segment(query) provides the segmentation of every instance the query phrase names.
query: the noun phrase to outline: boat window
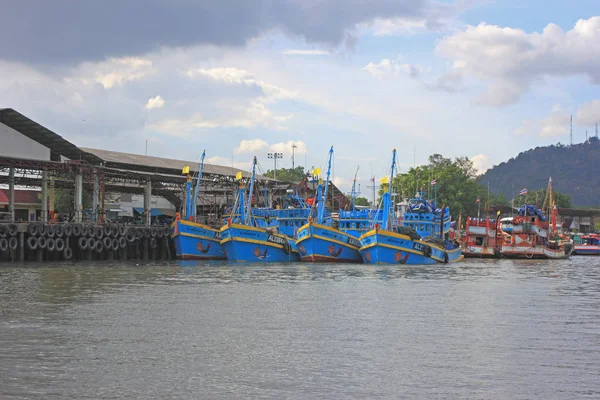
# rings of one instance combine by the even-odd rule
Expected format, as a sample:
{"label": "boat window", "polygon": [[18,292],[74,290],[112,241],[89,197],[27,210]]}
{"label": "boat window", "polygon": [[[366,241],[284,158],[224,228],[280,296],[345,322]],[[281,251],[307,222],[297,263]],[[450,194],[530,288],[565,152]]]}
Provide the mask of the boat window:
{"label": "boat window", "polygon": [[484,245],[483,244],[483,240],[485,239],[481,236],[476,236],[475,241],[475,245],[480,246]]}

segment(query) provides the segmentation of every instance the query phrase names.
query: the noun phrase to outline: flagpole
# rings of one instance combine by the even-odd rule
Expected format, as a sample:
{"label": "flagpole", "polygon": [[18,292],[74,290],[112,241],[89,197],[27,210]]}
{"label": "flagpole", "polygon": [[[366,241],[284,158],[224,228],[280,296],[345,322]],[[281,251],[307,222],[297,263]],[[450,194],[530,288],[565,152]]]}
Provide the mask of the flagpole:
{"label": "flagpole", "polygon": [[437,208],[437,181],[434,185],[434,209]]}

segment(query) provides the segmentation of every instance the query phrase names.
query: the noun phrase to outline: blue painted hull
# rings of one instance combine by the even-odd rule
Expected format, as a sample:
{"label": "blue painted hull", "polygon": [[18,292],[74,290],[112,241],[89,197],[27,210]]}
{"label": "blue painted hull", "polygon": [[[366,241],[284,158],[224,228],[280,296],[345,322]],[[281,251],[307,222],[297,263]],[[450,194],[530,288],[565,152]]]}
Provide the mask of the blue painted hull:
{"label": "blue painted hull", "polygon": [[[463,257],[460,248],[449,250],[443,249],[431,243],[424,242],[420,240],[414,241],[405,235],[379,230],[373,230],[361,236],[360,240],[361,246],[360,253],[364,263],[369,264],[396,264],[419,265],[429,265],[439,263],[453,262],[460,261]],[[426,245],[431,249],[431,254],[427,256]]]}
{"label": "blue painted hull", "polygon": [[300,228],[296,242],[301,260],[309,262],[328,262],[357,263],[361,262],[361,257],[359,253],[360,242],[350,234],[338,231],[323,225],[313,223],[309,223]]}
{"label": "blue painted hull", "polygon": [[171,235],[175,246],[177,258],[185,260],[225,260],[226,258],[224,249],[220,244],[221,239],[219,230],[208,227],[208,226],[188,221],[177,220],[171,225],[172,231]]}
{"label": "blue painted hull", "polygon": [[300,260],[294,241],[281,234],[274,234],[268,233],[265,229],[236,224],[232,224],[221,227],[221,244],[225,250],[226,255],[228,262],[253,263],[286,263]]}

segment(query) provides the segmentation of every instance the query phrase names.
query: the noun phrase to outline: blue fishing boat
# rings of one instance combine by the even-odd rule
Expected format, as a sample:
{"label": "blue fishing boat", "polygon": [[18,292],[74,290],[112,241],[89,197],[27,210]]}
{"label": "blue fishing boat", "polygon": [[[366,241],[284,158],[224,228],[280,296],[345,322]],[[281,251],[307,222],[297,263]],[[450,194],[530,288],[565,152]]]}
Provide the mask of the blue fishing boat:
{"label": "blue fishing boat", "polygon": [[[350,193],[351,201],[351,210],[339,210],[337,221],[337,226],[340,231],[349,234],[357,239],[363,234],[369,231],[376,214],[376,210],[371,208],[357,209],[356,202],[357,192],[356,188],[357,172],[354,178],[351,194]],[[377,214],[380,220],[381,218],[381,214]],[[381,223],[381,219],[380,221],[374,221]]]}
{"label": "blue fishing boat", "polygon": [[245,186],[239,190],[234,208],[233,215],[238,215],[237,223],[230,218],[225,226],[220,229],[221,239],[221,244],[225,250],[227,260],[231,262],[256,263],[285,263],[299,260],[298,250],[293,239],[279,233],[277,226],[268,226],[263,218],[256,218],[252,211],[252,196],[256,171],[257,160],[254,156],[252,173],[247,196]]}
{"label": "blue fishing boat", "polygon": [[360,262],[361,258],[359,252],[360,242],[350,234],[332,227],[332,219],[325,217],[325,205],[327,197],[331,168],[331,164],[333,153],[333,145],[329,152],[328,170],[324,184],[324,190],[322,184],[319,184],[317,191],[317,197],[318,201],[317,208],[317,221],[313,223],[312,218],[303,226],[299,229],[296,242],[300,256],[302,261],[317,262],[340,262],[349,263]]}
{"label": "blue fishing boat", "polygon": [[400,225],[395,217],[394,208],[391,201],[393,176],[396,162],[396,149],[393,150],[391,173],[388,180],[388,191],[383,194],[377,213],[382,213],[382,223],[373,223],[373,229],[361,236],[359,240],[361,244],[360,253],[364,262],[368,264],[413,264],[422,265],[460,261],[463,257],[459,245],[447,239],[446,235],[450,229],[450,210],[444,206],[438,210],[431,204],[420,198],[420,195],[410,201],[407,212],[404,214],[403,225]]}
{"label": "blue fishing boat", "polygon": [[183,219],[178,217],[171,225],[171,235],[174,243],[177,258],[185,260],[222,260],[226,259],[224,248],[220,244],[221,239],[219,229],[195,222],[198,191],[202,176],[205,156],[205,150],[201,158],[195,184],[188,170],[187,181],[185,187],[185,208],[183,214]]}

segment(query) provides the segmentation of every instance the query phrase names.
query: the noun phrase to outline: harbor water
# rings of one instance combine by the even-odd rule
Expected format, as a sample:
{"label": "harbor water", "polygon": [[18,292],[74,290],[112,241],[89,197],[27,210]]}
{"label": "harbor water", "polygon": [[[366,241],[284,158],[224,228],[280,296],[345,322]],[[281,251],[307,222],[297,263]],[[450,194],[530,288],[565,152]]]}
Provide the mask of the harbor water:
{"label": "harbor water", "polygon": [[523,260],[470,260],[452,265],[404,266],[298,264],[286,265],[230,266],[223,263],[165,262],[147,265],[117,262],[94,262],[0,265],[0,399],[224,399],[247,398],[282,399],[561,399],[600,398],[600,259],[573,257],[568,260],[545,261]]}

